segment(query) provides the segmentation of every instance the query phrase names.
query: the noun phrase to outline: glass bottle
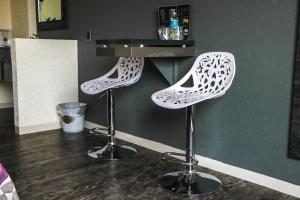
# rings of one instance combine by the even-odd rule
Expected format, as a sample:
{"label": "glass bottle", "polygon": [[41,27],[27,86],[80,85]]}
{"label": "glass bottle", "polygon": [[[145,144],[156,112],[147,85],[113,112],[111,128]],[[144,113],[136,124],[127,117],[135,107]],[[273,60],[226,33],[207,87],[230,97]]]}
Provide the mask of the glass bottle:
{"label": "glass bottle", "polygon": [[172,40],[178,40],[182,39],[182,27],[179,27],[179,22],[177,14],[176,9],[170,9],[170,22],[169,35],[169,39]]}

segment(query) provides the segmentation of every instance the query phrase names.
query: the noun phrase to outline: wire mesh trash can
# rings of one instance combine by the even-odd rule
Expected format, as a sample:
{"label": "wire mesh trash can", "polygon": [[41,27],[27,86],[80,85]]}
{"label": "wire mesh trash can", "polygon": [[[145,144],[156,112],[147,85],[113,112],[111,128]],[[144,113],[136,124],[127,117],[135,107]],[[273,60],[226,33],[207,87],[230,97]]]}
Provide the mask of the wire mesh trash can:
{"label": "wire mesh trash can", "polygon": [[61,119],[61,121],[62,127],[64,132],[69,133],[75,133],[83,131],[84,127],[85,117],[85,113],[87,108],[87,104],[83,103],[73,102],[69,102],[67,103],[63,103],[58,105],[58,113]]}

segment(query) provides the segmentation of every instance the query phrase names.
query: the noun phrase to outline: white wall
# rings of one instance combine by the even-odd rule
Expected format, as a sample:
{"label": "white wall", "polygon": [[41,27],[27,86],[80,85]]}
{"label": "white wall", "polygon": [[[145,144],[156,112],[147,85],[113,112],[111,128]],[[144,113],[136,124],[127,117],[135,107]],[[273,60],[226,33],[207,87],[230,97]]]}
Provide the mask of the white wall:
{"label": "white wall", "polygon": [[15,116],[15,123],[18,133],[22,134],[60,128],[59,119],[56,109],[57,104],[72,101],[78,101],[78,66],[77,45],[77,41],[65,40],[50,40],[14,39],[11,46],[12,50],[13,80]]}
{"label": "white wall", "polygon": [[30,37],[33,34],[37,34],[37,30],[36,17],[36,6],[35,2],[37,1],[34,0],[27,0],[28,17],[28,33]]}
{"label": "white wall", "polygon": [[[10,30],[11,28],[11,13],[10,0],[0,0],[0,29]],[[12,84],[2,81],[0,81],[0,108],[11,107],[12,107],[13,100],[12,95]],[[0,37],[1,40],[3,38],[1,37]]]}
{"label": "white wall", "polygon": [[36,19],[36,11],[35,0],[0,0],[0,29],[8,30],[12,30],[13,37],[18,37],[27,38],[33,34],[37,34]]}
{"label": "white wall", "polygon": [[9,30],[11,29],[11,11],[10,0],[0,0],[0,29],[4,29]]}
{"label": "white wall", "polygon": [[36,34],[37,30],[36,29],[36,15],[35,4],[35,0],[10,0],[11,2],[11,20],[12,32],[12,36],[16,38],[27,38],[33,34]]}

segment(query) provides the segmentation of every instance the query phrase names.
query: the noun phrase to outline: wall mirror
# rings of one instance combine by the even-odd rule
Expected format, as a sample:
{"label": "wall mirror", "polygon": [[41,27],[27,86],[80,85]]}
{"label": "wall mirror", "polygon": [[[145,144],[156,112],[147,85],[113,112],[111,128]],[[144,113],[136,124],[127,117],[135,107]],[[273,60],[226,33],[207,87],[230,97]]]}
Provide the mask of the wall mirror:
{"label": "wall mirror", "polygon": [[37,24],[38,30],[49,30],[62,29],[66,29],[67,27],[67,15],[66,17],[67,4],[66,0],[36,0],[37,20]]}

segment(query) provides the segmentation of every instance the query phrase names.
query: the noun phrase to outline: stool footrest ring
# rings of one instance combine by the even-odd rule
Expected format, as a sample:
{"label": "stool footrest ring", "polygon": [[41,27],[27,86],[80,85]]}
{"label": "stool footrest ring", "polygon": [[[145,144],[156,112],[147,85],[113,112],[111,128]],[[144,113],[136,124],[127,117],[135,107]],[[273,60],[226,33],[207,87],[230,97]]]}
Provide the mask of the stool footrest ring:
{"label": "stool footrest ring", "polygon": [[198,160],[194,159],[196,158],[191,157],[192,162],[191,163],[183,162],[175,161],[170,159],[171,156],[178,156],[185,157],[187,156],[183,153],[170,152],[166,152],[162,154],[162,158],[163,160],[168,162],[180,164],[187,165],[198,165]]}
{"label": "stool footrest ring", "polygon": [[89,130],[89,134],[90,133],[94,135],[101,136],[106,136],[106,134],[99,133],[99,131],[106,131],[109,129],[107,128],[93,128]]}

